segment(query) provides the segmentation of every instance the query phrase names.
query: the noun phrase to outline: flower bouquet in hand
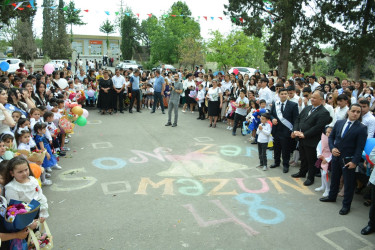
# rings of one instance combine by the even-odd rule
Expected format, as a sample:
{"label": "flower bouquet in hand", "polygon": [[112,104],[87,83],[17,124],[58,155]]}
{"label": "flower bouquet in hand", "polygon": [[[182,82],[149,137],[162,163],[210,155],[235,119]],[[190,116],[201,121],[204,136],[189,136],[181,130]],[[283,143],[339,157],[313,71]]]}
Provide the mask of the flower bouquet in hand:
{"label": "flower bouquet in hand", "polygon": [[246,105],[246,103],[242,101],[240,101],[239,104],[239,108],[244,108]]}
{"label": "flower bouquet in hand", "polygon": [[30,152],[31,153],[27,156],[27,160],[31,162],[43,162],[45,158],[46,154],[46,150],[42,150],[36,149],[34,151]]}
{"label": "flower bouquet in hand", "polygon": [[8,207],[7,208],[5,219],[5,226],[8,231],[13,232],[19,231],[24,229],[25,228],[30,224],[31,224],[39,212],[40,204],[37,200],[33,200],[28,204],[24,202],[13,200],[11,200]]}
{"label": "flower bouquet in hand", "polygon": [[52,237],[49,233],[42,233],[39,231],[38,231],[32,236],[32,241],[29,242],[28,246],[28,250],[47,249],[51,249],[53,248],[53,244]]}
{"label": "flower bouquet in hand", "polygon": [[59,126],[63,132],[64,131],[66,133],[73,133],[74,125],[72,122],[73,120],[73,116],[69,117],[69,114],[68,116],[64,116],[60,118],[59,122]]}

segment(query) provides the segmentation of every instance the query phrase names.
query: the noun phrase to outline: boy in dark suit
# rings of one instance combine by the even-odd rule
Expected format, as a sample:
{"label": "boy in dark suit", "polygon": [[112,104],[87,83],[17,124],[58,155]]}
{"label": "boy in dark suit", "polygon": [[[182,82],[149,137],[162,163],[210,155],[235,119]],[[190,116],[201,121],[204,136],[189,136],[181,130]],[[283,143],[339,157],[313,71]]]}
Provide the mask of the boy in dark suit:
{"label": "boy in dark suit", "polygon": [[338,214],[345,215],[349,213],[353,197],[356,184],[355,179],[355,169],[361,158],[367,139],[367,127],[361,123],[361,106],[358,104],[352,104],[347,113],[347,119],[337,121],[329,137],[329,144],[333,157],[331,163],[331,183],[329,197],[321,198],[320,201],[325,202],[335,202],[338,194],[341,175],[344,177],[344,195],[343,206]]}

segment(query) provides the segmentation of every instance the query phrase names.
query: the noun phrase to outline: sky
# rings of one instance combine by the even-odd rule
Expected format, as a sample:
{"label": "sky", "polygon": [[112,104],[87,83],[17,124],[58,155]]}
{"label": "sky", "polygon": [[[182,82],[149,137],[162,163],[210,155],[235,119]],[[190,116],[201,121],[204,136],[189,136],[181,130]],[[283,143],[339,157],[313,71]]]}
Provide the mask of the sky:
{"label": "sky", "polygon": [[[186,0],[185,2],[192,12],[192,16],[198,19],[198,16],[201,16],[199,23],[201,28],[201,36],[205,39],[210,38],[209,34],[211,30],[218,30],[225,34],[236,28],[227,17],[223,14],[224,8],[224,4],[228,4],[228,0]],[[106,35],[99,31],[99,27],[107,18],[111,21],[115,21],[116,16],[114,12],[120,10],[121,4],[121,0],[74,0],[76,8],[83,10],[89,9],[89,12],[81,11],[82,19],[87,24],[82,26],[73,26],[73,34],[96,35]],[[149,17],[146,15],[151,13],[156,16],[159,17],[169,10],[172,5],[177,0],[163,0],[159,1],[151,0],[123,0],[124,6],[130,7],[133,11],[133,13],[140,13],[140,21]],[[38,37],[41,37],[43,20],[42,9],[38,8],[34,22],[34,28]],[[118,29],[117,32],[111,35],[120,36]],[[106,15],[105,11],[109,11],[110,15]],[[202,16],[207,16],[207,22]],[[42,0],[38,0],[39,6]],[[217,17],[223,17],[222,21]],[[65,0],[66,5],[69,1]],[[211,17],[215,17],[212,21]],[[68,32],[70,32],[70,28],[69,26]]]}

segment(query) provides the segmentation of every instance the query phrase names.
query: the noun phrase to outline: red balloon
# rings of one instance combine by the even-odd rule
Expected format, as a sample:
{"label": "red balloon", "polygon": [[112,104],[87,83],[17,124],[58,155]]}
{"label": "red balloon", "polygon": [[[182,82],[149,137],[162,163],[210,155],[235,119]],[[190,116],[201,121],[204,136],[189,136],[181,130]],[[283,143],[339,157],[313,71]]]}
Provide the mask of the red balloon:
{"label": "red balloon", "polygon": [[238,69],[234,69],[233,72],[236,76],[239,72],[239,70]]}

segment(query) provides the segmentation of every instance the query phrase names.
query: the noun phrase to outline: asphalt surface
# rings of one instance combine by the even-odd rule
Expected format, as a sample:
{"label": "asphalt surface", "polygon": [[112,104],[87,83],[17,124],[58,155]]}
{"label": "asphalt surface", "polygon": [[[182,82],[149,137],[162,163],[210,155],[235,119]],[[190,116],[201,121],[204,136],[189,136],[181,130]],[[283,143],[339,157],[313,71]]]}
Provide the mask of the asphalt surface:
{"label": "asphalt surface", "polygon": [[[222,122],[215,128],[209,128],[207,121],[196,120],[197,114],[179,112],[179,122],[176,128],[164,127],[168,117],[157,110],[154,115],[147,111],[102,116],[95,110],[90,110],[88,124],[84,127],[77,127],[68,146],[72,150],[60,162],[63,169],[52,172],[53,186],[42,188],[48,199],[50,216],[48,223],[54,237],[54,249],[375,249],[375,235],[363,236],[359,232],[367,223],[369,209],[363,205],[363,196],[356,195],[350,213],[345,216],[339,215],[342,197],[335,203],[322,203],[318,201],[322,194],[313,190],[320,185],[320,177],[312,187],[303,187],[302,180],[290,178],[290,174],[297,172],[298,167],[291,167],[289,174],[283,174],[281,167],[267,171],[256,168],[258,164],[257,146],[249,143],[239,132],[234,137]],[[271,151],[269,152],[269,165],[273,164]]]}

